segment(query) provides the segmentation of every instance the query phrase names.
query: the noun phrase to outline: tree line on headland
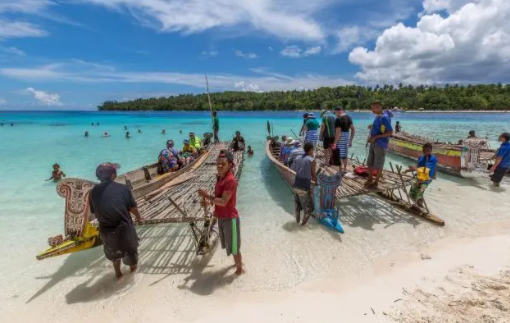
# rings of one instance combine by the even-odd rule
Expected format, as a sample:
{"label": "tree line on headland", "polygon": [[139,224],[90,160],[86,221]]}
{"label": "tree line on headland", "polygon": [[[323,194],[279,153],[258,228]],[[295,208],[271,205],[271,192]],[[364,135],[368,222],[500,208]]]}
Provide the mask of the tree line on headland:
{"label": "tree line on headland", "polygon": [[[274,110],[278,111],[324,109],[328,109],[338,106],[342,106],[349,110],[358,110],[369,109],[370,103],[376,100],[380,100],[386,108],[398,107],[410,110],[424,109],[429,110],[510,110],[510,87],[499,83],[480,85],[446,85],[441,87],[424,85],[416,86],[399,84],[398,86],[389,85],[370,87],[354,86],[324,87],[313,90],[297,90],[289,91],[253,92],[230,91],[210,93],[214,109],[221,111],[266,111]],[[138,99],[130,101],[107,101],[98,107],[99,110],[109,111],[113,110],[124,111],[209,111],[208,94],[183,94],[183,95],[155,98]]]}

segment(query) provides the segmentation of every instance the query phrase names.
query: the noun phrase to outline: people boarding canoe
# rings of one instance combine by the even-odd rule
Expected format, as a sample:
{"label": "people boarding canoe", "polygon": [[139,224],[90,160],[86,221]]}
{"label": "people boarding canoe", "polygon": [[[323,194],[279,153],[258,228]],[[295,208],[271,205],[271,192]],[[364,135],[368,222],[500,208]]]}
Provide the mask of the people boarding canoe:
{"label": "people boarding canoe", "polygon": [[234,155],[230,152],[226,150],[222,150],[218,156],[217,161],[217,180],[214,191],[214,195],[209,194],[206,189],[200,189],[198,193],[204,200],[204,206],[209,205],[214,205],[214,217],[218,219],[219,235],[222,248],[226,250],[227,256],[233,255],[236,268],[236,274],[240,275],[244,273],[242,260],[242,256],[240,251],[241,243],[241,235],[239,215],[236,208],[237,196],[237,182],[234,175],[233,170],[235,166],[234,161]]}
{"label": "people boarding canoe", "polygon": [[198,152],[196,148],[195,147],[191,145],[190,140],[185,139],[183,142],[183,147],[181,153],[181,155],[184,161],[184,164],[187,165],[194,161],[197,156],[198,156]]}
{"label": "people boarding canoe", "polygon": [[197,152],[199,152],[202,148],[203,147],[201,138],[195,135],[194,132],[190,132],[189,135],[189,143],[192,147],[196,149]]}
{"label": "people boarding canoe", "polygon": [[291,151],[288,161],[288,167],[295,171],[296,165],[296,163],[294,162],[297,158],[298,157],[304,155],[305,153],[304,149],[303,149],[301,141],[297,140],[295,140],[293,146],[294,146],[292,150]]}
{"label": "people boarding canoe", "polygon": [[341,161],[339,172],[347,173],[348,155],[349,147],[352,147],[352,143],[355,135],[355,128],[352,119],[345,111],[343,107],[340,106],[335,109],[336,116],[337,116],[335,124],[335,142]]}
{"label": "people boarding canoe", "polygon": [[96,170],[96,175],[101,183],[93,187],[90,193],[89,202],[90,211],[94,214],[99,223],[99,230],[106,258],[112,262],[114,268],[115,274],[118,279],[122,277],[121,262],[130,267],[131,272],[136,271],[138,262],[138,238],[134,224],[130,214],[133,214],[138,222],[143,221],[138,211],[136,202],[130,190],[126,185],[115,182],[117,175],[116,165],[109,163],[103,163],[98,166]]}
{"label": "people boarding canoe", "polygon": [[[310,142],[306,142],[304,148],[305,154],[298,156],[294,162],[295,164],[295,170],[296,174],[293,186],[295,202],[295,211],[296,221],[299,225],[300,221],[302,226],[306,225],[314,209],[312,194],[312,181],[316,183],[316,161],[314,155],[314,145]],[[301,211],[305,212],[301,223]]]}
{"label": "people boarding canoe", "polygon": [[309,113],[306,121],[304,126],[305,138],[305,143],[311,142],[315,147],[319,139],[319,127],[320,127],[319,123],[316,119],[314,113]]}
{"label": "people boarding canoe", "polygon": [[432,154],[433,148],[432,144],[427,143],[423,145],[423,155],[419,157],[418,162],[416,166],[411,166],[404,172],[416,172],[416,176],[415,180],[412,184],[410,190],[410,198],[420,207],[424,207],[424,194],[426,190],[433,180],[436,179],[436,168],[438,162],[436,156]]}
{"label": "people boarding canoe", "polygon": [[[383,113],[383,107],[381,101],[374,101],[371,105],[371,110],[376,116],[373,122],[370,134],[370,138],[368,140],[370,144],[369,153],[367,163],[369,174],[367,182],[365,183],[365,187],[377,189],[384,167],[386,154],[389,146],[389,139],[393,133],[390,117],[387,114]],[[373,178],[374,171],[376,173],[375,182]]]}
{"label": "people boarding canoe", "polygon": [[304,136],[305,132],[305,125],[307,121],[309,114],[310,113],[304,113],[303,116],[303,123],[299,133],[300,138],[302,136]]}
{"label": "people boarding canoe", "polygon": [[499,142],[501,142],[501,145],[496,154],[496,161],[494,165],[490,170],[492,174],[490,178],[494,186],[498,187],[506,174],[510,172],[510,133],[504,133],[499,136]]}

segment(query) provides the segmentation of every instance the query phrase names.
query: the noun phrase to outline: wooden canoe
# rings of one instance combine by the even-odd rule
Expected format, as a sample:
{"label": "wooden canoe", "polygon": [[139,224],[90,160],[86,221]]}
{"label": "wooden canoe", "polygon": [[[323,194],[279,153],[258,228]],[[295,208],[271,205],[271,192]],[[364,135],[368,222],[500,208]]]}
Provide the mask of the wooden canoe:
{"label": "wooden canoe", "polygon": [[[402,173],[399,167],[397,171],[392,170],[390,171],[385,169],[377,190],[368,190],[364,186],[365,179],[357,176],[353,178],[344,178],[342,185],[338,188],[336,196],[338,200],[368,194],[375,194],[372,196],[384,199],[392,205],[401,209],[412,215],[420,217],[440,226],[445,226],[445,221],[425,210],[412,205],[409,201],[402,198],[398,198],[395,192],[399,191],[398,197],[407,196],[407,191],[413,180],[412,176]],[[279,158],[280,152],[280,145],[269,139],[266,143],[266,154],[274,166],[277,168],[278,172],[291,189],[294,183],[296,173],[291,169],[283,164]],[[326,167],[322,165],[322,170],[331,175],[335,173],[338,169],[331,167]],[[316,151],[316,156],[319,160],[323,159],[323,150],[317,146]],[[355,166],[362,164],[357,161],[351,159],[349,165]]]}
{"label": "wooden canoe", "polygon": [[390,139],[389,148],[389,152],[396,154],[405,158],[411,159],[416,161],[422,154],[422,146],[426,143],[431,143],[433,146],[433,154],[437,157],[438,161],[437,169],[442,172],[458,176],[471,177],[478,175],[486,175],[490,164],[492,163],[496,151],[494,150],[469,144],[463,145],[454,144],[432,140],[418,136],[406,133],[394,134]]}

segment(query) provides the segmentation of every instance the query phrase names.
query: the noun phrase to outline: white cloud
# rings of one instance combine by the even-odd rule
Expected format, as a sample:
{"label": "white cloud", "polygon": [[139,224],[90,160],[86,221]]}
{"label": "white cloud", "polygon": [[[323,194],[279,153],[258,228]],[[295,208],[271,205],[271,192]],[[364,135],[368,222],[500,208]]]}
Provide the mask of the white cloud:
{"label": "white cloud", "polygon": [[480,2],[479,0],[424,0],[423,3],[424,13],[428,13],[428,14],[442,11],[444,10],[450,13],[452,13],[456,11],[462,7],[466,4]]}
{"label": "white cloud", "polygon": [[322,48],[321,46],[310,47],[306,49],[303,49],[298,46],[292,45],[286,47],[280,51],[280,54],[287,57],[296,58],[300,58],[319,54],[321,52]]}
{"label": "white cloud", "polygon": [[[204,89],[204,78],[203,74],[190,73],[192,74],[169,72],[153,72],[112,70],[108,68],[95,68],[74,62],[65,62],[32,68],[0,68],[0,75],[15,79],[34,82],[65,82],[88,83],[140,83],[184,85]],[[260,69],[251,69],[252,75],[212,74],[208,74],[209,81],[211,88],[219,90],[229,90],[239,88],[239,82],[244,81],[245,89],[267,91],[274,90],[311,89],[326,86],[339,86],[353,83],[340,77],[311,74],[288,75],[268,72]]]}
{"label": "white cloud", "polygon": [[7,101],[1,97],[0,98],[0,105],[4,105],[7,104]]}
{"label": "white cloud", "polygon": [[346,27],[342,29],[338,32],[338,44],[333,53],[339,53],[347,51],[354,45],[359,45],[361,40],[360,32],[360,28],[356,26],[349,26],[351,27]]}
{"label": "white cloud", "polygon": [[235,50],[235,52],[234,52],[236,56],[241,57],[247,59],[254,59],[258,57],[258,55],[254,53],[245,53],[239,50]]}
{"label": "white cloud", "polygon": [[64,105],[60,102],[60,96],[57,94],[52,94],[48,93],[30,87],[26,89],[27,92],[32,94],[37,101],[42,105],[51,106],[60,106]]}
{"label": "white cloud", "polygon": [[26,56],[26,54],[24,51],[14,47],[8,47],[0,46],[0,52],[17,56]]}
{"label": "white cloud", "polygon": [[0,13],[7,12],[13,12],[15,13],[19,12],[29,14],[36,14],[44,10],[48,7],[54,5],[55,3],[51,1],[41,0],[1,0],[0,5]]}
{"label": "white cloud", "polygon": [[35,37],[42,37],[48,34],[38,26],[27,22],[14,21],[10,21],[6,20],[0,18],[0,39],[5,38]]}
{"label": "white cloud", "polygon": [[116,9],[124,9],[144,25],[148,25],[162,31],[172,32],[195,33],[218,27],[229,28],[241,26],[245,28],[249,27],[278,37],[305,40],[318,40],[324,38],[324,33],[320,25],[313,17],[315,13],[331,3],[331,0],[317,0],[313,1],[303,0],[239,0],[235,1],[227,0],[80,0]]}
{"label": "white cloud", "polygon": [[360,66],[361,70],[356,76],[361,80],[373,83],[400,83],[477,82],[494,82],[507,80],[510,69],[510,0],[481,0],[467,4],[445,17],[435,14],[422,16],[415,27],[407,27],[400,23],[384,31],[377,41],[374,51],[361,47],[354,49],[349,56],[350,62]]}
{"label": "white cloud", "polygon": [[240,89],[245,92],[255,92],[259,93],[263,92],[257,84],[249,83],[251,84],[246,84],[245,81],[240,81],[236,83],[235,84],[235,88]]}

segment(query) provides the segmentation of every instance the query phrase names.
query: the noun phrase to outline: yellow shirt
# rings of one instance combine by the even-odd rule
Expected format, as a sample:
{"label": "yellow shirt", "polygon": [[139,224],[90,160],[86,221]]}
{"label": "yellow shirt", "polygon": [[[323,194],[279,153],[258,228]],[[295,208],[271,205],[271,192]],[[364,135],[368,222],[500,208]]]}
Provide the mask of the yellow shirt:
{"label": "yellow shirt", "polygon": [[186,146],[187,145],[183,146],[182,152],[185,153],[190,153],[194,154],[196,151],[196,149],[190,145]]}
{"label": "yellow shirt", "polygon": [[197,136],[195,134],[194,139],[195,140],[191,139],[190,140],[190,146],[192,146],[197,149],[200,149],[201,147],[201,139]]}

